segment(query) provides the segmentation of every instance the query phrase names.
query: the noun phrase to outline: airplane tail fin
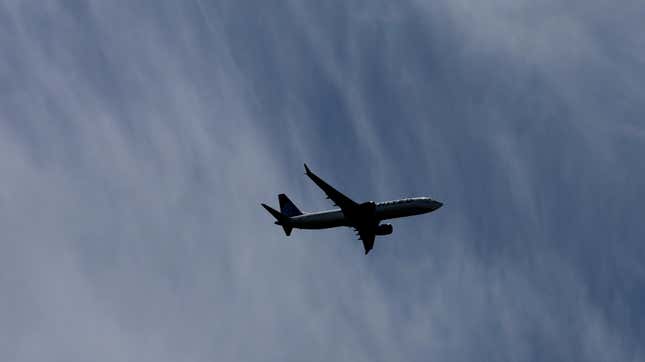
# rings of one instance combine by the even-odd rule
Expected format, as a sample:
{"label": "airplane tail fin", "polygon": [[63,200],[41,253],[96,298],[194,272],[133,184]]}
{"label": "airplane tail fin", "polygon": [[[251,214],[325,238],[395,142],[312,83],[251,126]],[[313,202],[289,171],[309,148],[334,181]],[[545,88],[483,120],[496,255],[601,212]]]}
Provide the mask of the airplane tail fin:
{"label": "airplane tail fin", "polygon": [[278,196],[280,208],[281,213],[289,217],[300,215],[302,215],[302,213],[285,194],[279,194]]}
{"label": "airplane tail fin", "polygon": [[275,224],[282,226],[283,229],[286,235],[286,236],[290,236],[292,230],[292,226],[289,223],[289,217],[286,215],[274,209],[267,205],[262,203],[261,206],[265,209],[277,220]]}

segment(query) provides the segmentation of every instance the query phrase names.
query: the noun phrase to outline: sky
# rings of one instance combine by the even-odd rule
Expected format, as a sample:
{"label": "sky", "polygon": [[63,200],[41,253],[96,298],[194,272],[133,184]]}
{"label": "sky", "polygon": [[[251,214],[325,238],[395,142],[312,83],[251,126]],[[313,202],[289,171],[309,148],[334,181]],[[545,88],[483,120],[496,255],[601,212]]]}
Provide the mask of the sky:
{"label": "sky", "polygon": [[[392,361],[645,361],[645,224],[643,220],[645,155],[645,46],[643,1],[413,0],[393,1],[207,1],[58,1],[0,1],[0,361]],[[368,257],[350,230],[296,231],[288,238],[258,203],[277,205],[277,193],[286,193],[302,211],[315,211],[332,206],[303,174],[302,163],[358,202],[426,195],[445,203],[436,213],[393,221],[394,234],[378,238]]]}

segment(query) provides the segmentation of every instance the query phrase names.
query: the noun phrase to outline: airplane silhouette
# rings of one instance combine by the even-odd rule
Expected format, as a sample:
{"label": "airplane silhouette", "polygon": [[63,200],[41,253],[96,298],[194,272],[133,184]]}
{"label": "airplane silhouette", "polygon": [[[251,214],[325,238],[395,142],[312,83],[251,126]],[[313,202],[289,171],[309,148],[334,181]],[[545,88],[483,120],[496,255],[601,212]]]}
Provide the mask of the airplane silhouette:
{"label": "airplane silhouette", "polygon": [[394,227],[390,224],[381,224],[381,221],[391,219],[428,213],[438,209],[444,204],[428,197],[416,197],[376,203],[372,201],[357,203],[331,186],[312,172],[305,163],[305,173],[317,186],[321,188],[338,209],[309,213],[302,213],[285,194],[278,194],[280,212],[263,203],[260,204],[276,219],[275,224],[282,226],[286,236],[290,235],[293,228],[306,229],[321,229],[345,226],[354,228],[360,240],[362,240],[366,256],[373,247],[376,235],[388,235],[392,233]]}

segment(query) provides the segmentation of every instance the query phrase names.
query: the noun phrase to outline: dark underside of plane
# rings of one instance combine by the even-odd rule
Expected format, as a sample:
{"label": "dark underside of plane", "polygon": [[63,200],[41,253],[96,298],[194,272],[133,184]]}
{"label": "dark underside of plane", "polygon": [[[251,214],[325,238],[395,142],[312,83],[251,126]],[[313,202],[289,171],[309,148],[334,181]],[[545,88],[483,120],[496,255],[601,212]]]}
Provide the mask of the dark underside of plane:
{"label": "dark underside of plane", "polygon": [[275,224],[282,226],[287,236],[289,236],[293,228],[308,229],[320,229],[344,226],[353,228],[363,244],[366,255],[373,248],[376,235],[387,235],[392,233],[393,227],[389,224],[380,224],[384,220],[416,215],[431,212],[440,208],[443,204],[428,197],[417,197],[377,203],[370,201],[362,203],[357,203],[328,184],[312,172],[305,163],[305,173],[317,186],[321,188],[338,209],[304,214],[291,202],[285,194],[279,194],[280,212],[265,204],[261,204],[268,212],[276,218]]}

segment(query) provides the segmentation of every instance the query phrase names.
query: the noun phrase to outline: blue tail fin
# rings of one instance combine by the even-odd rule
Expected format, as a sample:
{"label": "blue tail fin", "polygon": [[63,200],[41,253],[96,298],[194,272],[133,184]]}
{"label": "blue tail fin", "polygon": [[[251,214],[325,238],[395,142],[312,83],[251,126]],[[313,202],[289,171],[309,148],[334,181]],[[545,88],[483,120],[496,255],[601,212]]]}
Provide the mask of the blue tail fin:
{"label": "blue tail fin", "polygon": [[291,217],[299,215],[302,215],[302,213],[285,194],[279,194],[278,196],[279,200],[280,210],[282,214]]}

